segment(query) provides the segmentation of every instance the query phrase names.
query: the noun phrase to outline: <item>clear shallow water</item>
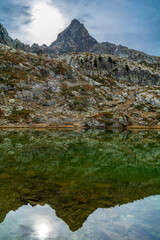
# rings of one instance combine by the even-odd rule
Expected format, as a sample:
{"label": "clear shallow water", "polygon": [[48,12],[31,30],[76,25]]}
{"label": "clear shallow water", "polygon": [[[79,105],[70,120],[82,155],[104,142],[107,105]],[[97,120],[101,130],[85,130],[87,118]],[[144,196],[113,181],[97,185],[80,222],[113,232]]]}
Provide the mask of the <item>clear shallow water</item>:
{"label": "clear shallow water", "polygon": [[101,239],[115,239],[119,240],[124,239],[132,240],[149,239],[160,239],[160,151],[160,136],[158,132],[139,132],[135,133],[123,132],[101,132],[97,131],[91,132],[74,133],[56,132],[36,132],[1,131],[0,137],[0,240],[22,240],[75,239]]}

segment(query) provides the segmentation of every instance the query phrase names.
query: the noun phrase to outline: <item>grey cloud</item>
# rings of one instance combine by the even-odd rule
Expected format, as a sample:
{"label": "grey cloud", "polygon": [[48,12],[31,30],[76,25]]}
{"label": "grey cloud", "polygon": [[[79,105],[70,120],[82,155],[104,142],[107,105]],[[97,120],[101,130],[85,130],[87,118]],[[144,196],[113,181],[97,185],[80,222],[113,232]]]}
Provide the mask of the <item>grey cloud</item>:
{"label": "grey cloud", "polygon": [[[21,5],[10,1],[5,1],[7,2],[0,3],[0,20],[3,25],[7,28],[7,30],[11,31],[16,30],[24,24],[27,24],[31,22],[32,20],[32,16],[30,13],[31,9],[29,5]],[[25,2],[23,3],[25,4]]]}

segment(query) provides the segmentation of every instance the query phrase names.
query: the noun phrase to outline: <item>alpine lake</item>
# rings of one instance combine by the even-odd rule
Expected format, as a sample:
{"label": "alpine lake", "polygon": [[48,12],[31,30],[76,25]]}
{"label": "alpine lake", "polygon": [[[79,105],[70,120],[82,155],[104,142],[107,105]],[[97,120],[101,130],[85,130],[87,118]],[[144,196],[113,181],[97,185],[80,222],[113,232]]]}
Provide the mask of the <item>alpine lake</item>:
{"label": "alpine lake", "polygon": [[0,240],[119,240],[160,240],[160,131],[107,131],[99,130],[75,132],[59,131],[10,130],[0,130]]}

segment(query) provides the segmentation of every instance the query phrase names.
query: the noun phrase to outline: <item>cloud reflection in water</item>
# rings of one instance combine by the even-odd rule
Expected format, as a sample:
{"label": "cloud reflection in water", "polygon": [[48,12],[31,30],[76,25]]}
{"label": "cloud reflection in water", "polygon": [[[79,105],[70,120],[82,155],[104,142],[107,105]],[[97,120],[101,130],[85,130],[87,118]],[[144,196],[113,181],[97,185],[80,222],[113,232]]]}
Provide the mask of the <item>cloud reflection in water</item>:
{"label": "cloud reflection in water", "polygon": [[14,240],[35,240],[62,239],[66,240],[79,239],[83,240],[90,239],[99,239],[103,240],[108,239],[116,240],[117,238],[122,239],[141,239],[143,236],[143,239],[160,239],[160,231],[159,227],[160,217],[160,206],[159,204],[160,196],[152,196],[147,198],[123,205],[108,209],[97,209],[94,213],[89,216],[87,220],[79,230],[75,232],[71,231],[64,221],[57,217],[55,212],[49,205],[32,207],[31,205],[23,206],[16,211],[15,212],[11,211],[7,216],[4,222],[0,226],[0,233],[1,239]]}

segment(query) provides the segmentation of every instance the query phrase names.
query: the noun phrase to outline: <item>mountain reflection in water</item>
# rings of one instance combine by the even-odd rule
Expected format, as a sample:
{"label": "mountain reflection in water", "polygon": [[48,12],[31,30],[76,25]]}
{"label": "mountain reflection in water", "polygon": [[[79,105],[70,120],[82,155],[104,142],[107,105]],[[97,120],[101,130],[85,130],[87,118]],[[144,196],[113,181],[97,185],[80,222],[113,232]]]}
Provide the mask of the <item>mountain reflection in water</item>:
{"label": "mountain reflection in water", "polygon": [[[160,194],[160,136],[158,132],[138,132],[134,133],[122,132],[117,133],[98,131],[75,133],[58,132],[10,131],[0,131],[0,240],[21,239],[27,240],[48,239],[118,239],[152,239],[160,239],[160,232],[159,228],[160,216],[159,196],[151,196]],[[132,202],[144,198],[144,200]]]}

